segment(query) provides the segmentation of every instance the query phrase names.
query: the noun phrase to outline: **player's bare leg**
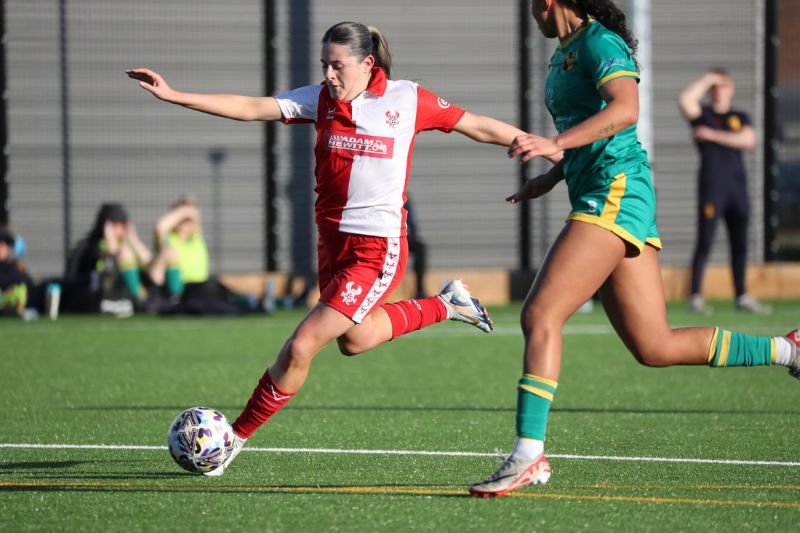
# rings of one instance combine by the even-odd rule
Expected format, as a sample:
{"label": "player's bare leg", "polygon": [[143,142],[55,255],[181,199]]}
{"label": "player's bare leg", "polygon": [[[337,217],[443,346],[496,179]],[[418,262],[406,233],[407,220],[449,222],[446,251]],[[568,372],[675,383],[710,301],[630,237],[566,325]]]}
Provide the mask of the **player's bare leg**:
{"label": "player's bare leg", "polygon": [[284,344],[279,353],[277,359],[268,370],[275,384],[282,390],[294,394],[301,388],[307,377],[313,358],[328,344],[341,336],[354,327],[354,323],[350,318],[320,302],[304,318]]}
{"label": "player's bare leg", "polygon": [[714,367],[779,365],[788,367],[792,376],[800,378],[800,362],[797,329],[784,336],[771,337],[755,336],[712,327],[672,328],[667,321],[664,294],[657,251],[647,245],[640,256],[624,260],[610,277],[601,290],[601,299],[611,322],[626,346],[640,363],[649,366],[692,365],[708,365]]}
{"label": "player's bare leg", "polygon": [[[597,256],[598,275],[611,263],[612,268],[601,290],[601,298],[610,320],[623,341],[639,363],[650,366],[689,365],[707,364],[713,367],[738,366],[766,366],[772,364],[787,366],[793,376],[800,375],[800,360],[797,346],[800,342],[800,336],[795,330],[786,337],[760,337],[714,328],[672,328],[668,325],[657,250],[646,245],[640,255],[619,259],[617,266],[613,266],[613,256]],[[477,496],[500,496],[529,484],[544,483],[550,478],[550,468],[543,454],[543,440],[546,412],[557,385],[556,381],[560,367],[560,330],[564,311],[587,297],[583,294],[568,297],[569,305],[560,307],[552,298],[558,299],[558,290],[565,290],[558,266],[567,270],[575,265],[586,267],[583,254],[574,250],[567,256],[571,265],[558,260],[570,244],[569,234],[579,234],[568,229],[555,244],[556,249],[547,257],[545,274],[552,272],[541,285],[535,282],[523,313],[523,326],[530,325],[531,333],[526,332],[526,348],[525,373],[520,383],[520,398],[518,404],[518,441],[514,451],[499,470],[487,479],[470,487],[470,493]],[[536,330],[544,322],[546,331],[548,322],[539,318],[537,308],[550,317],[548,302],[556,311],[550,335],[543,336],[551,342],[537,341]],[[539,433],[525,438],[523,401],[540,410],[530,426]],[[599,242],[604,249],[613,250],[613,244],[599,234],[590,237],[587,233],[581,245],[590,249],[589,257]],[[573,290],[585,289],[586,285],[579,281]]]}
{"label": "player's bare leg", "polygon": [[323,304],[318,304],[305,317],[282,347],[276,360],[262,377],[252,394],[244,410],[233,424],[235,435],[233,452],[221,466],[207,474],[213,476],[221,476],[239,453],[252,433],[285,405],[303,385],[307,377],[313,359],[324,347],[353,326],[352,320],[343,314]]}
{"label": "player's bare leg", "polygon": [[715,329],[708,327],[692,327],[672,329],[667,320],[665,298],[657,249],[646,245],[640,255],[623,259],[600,290],[601,300],[611,323],[628,349],[641,364],[649,366],[692,365],[707,365],[709,346]]}
{"label": "player's bare leg", "polygon": [[483,481],[470,486],[470,494],[481,497],[500,496],[529,484],[546,483],[551,475],[550,466],[544,454],[544,436],[548,411],[557,386],[561,365],[562,329],[568,318],[593,295],[625,256],[627,248],[625,242],[607,230],[591,224],[580,222],[569,222],[565,227],[552,246],[525,301],[521,318],[523,333],[525,339],[523,375],[518,388],[517,423],[517,439],[513,452],[499,469]]}

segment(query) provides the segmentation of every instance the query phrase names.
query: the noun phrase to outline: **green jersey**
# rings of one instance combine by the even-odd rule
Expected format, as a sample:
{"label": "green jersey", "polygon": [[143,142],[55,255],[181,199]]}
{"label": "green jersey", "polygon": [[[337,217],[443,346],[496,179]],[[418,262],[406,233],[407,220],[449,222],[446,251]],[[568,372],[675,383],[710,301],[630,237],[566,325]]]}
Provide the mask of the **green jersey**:
{"label": "green jersey", "polygon": [[[559,133],[575,126],[601,111],[606,105],[600,93],[600,88],[611,80],[621,77],[640,79],[630,50],[622,38],[591,17],[587,24],[566,41],[562,42],[552,55],[546,80],[545,101]],[[646,153],[637,140],[636,129],[634,125],[610,137],[578,148],[566,150],[564,160],[564,175],[571,193],[578,193],[585,186],[584,181],[601,170],[617,164],[647,159]]]}

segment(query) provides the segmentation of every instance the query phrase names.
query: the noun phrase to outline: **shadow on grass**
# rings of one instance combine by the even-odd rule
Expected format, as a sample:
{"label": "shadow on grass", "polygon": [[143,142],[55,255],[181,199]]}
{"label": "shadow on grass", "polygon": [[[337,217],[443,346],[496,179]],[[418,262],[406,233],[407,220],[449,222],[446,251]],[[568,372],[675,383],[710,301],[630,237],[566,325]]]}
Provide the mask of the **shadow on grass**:
{"label": "shadow on grass", "polygon": [[0,471],[7,470],[34,469],[38,471],[45,469],[56,469],[61,470],[71,468],[85,464],[91,463],[93,461],[43,461],[39,462],[31,461],[23,462],[0,463]]}
{"label": "shadow on grass", "polygon": [[[737,415],[779,415],[779,416],[800,414],[800,409],[775,411],[771,410],[767,412],[761,409],[710,409],[706,408],[688,409],[667,409],[640,407],[616,407],[612,408],[592,407],[553,407],[550,412],[561,413],[588,414],[637,414],[660,415],[724,415],[728,414]],[[288,411],[312,411],[331,412],[336,411],[351,412],[453,412],[476,413],[498,413],[515,412],[515,407],[438,406],[345,406],[327,405],[323,406],[305,405],[289,405],[283,410]],[[65,410],[94,411],[162,411],[173,413],[179,412],[186,408],[177,406],[103,406],[80,406],[65,408]],[[214,407],[224,412],[238,412],[244,406],[216,405]]]}
{"label": "shadow on grass", "polygon": [[[66,478],[78,480],[114,480],[141,479],[150,480],[183,478],[184,474],[180,472],[127,472],[109,473],[75,472],[71,470],[76,467],[114,463],[136,463],[147,462],[143,460],[85,460],[83,461],[28,461],[0,463],[0,475],[24,476],[32,480],[56,480],[64,482]],[[5,488],[0,484],[0,490]],[[30,482],[36,485],[36,481]]]}
{"label": "shadow on grass", "polygon": [[150,472],[123,472],[115,474],[70,473],[65,473],[58,475],[54,474],[48,475],[38,475],[32,472],[26,472],[15,472],[15,474],[33,474],[30,479],[37,480],[49,480],[65,482],[66,477],[78,484],[81,480],[114,480],[118,481],[133,480],[164,480],[179,479],[185,477],[180,473]]}

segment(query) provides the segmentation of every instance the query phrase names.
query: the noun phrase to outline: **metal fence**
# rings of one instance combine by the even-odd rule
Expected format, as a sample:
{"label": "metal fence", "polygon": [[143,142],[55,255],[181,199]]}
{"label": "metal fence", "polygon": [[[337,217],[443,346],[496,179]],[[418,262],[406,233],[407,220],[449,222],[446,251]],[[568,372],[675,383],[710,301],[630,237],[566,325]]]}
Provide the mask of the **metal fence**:
{"label": "metal fence", "polygon": [[[395,62],[394,77],[413,79],[466,109],[517,124],[527,121],[533,131],[552,133],[551,121],[541,103],[543,79],[555,42],[544,40],[529,17],[520,23],[528,2],[439,1],[235,0],[220,2],[189,0],[9,0],[5,1],[9,209],[12,226],[28,240],[28,266],[37,275],[60,273],[65,249],[87,232],[100,202],[116,200],[126,203],[141,233],[148,235],[157,216],[181,193],[192,193],[199,199],[215,272],[275,270],[304,272],[314,265],[312,128],[276,126],[271,133],[261,124],[227,121],[156,102],[123,75],[125,67],[148,66],[160,71],[178,89],[263,95],[269,82],[276,91],[319,81],[318,42],[326,27],[341,20],[356,20],[380,27],[388,37]],[[650,60],[642,72],[651,94],[652,153],[665,263],[688,265],[694,242],[697,155],[688,128],[676,109],[676,98],[681,89],[710,66],[727,66],[738,82],[736,106],[749,112],[759,133],[764,132],[765,13],[772,0],[646,1],[618,2],[632,14],[636,8],[648,15],[635,29],[649,47]],[[537,266],[569,210],[563,187],[529,205],[528,222],[502,199],[516,188],[520,172],[499,147],[478,145],[456,134],[423,133],[418,140],[409,190],[414,200],[423,238],[429,243],[431,267],[518,268],[525,253],[532,268]],[[753,215],[749,260],[764,260],[764,151],[762,145],[747,157]],[[727,245],[719,238],[711,261],[726,261]],[[544,168],[536,162],[530,174]]]}

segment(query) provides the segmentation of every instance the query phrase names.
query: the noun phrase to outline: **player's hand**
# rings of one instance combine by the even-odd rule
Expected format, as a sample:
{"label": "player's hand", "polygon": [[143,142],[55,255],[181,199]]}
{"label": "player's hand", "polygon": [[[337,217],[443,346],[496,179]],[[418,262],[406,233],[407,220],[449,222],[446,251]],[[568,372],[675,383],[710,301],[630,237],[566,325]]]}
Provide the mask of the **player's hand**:
{"label": "player's hand", "polygon": [[165,101],[171,101],[175,92],[167,83],[160,74],[146,68],[126,69],[126,74],[131,78],[139,81],[139,86],[148,91],[158,98]]}
{"label": "player's hand", "polygon": [[542,196],[552,190],[559,180],[553,178],[549,173],[527,180],[516,193],[506,197],[506,201],[513,204]]}
{"label": "player's hand", "polygon": [[554,139],[531,134],[525,134],[515,138],[508,150],[508,156],[511,158],[519,156],[519,162],[522,164],[536,157],[544,157],[549,160],[558,159],[558,156],[562,151]]}

